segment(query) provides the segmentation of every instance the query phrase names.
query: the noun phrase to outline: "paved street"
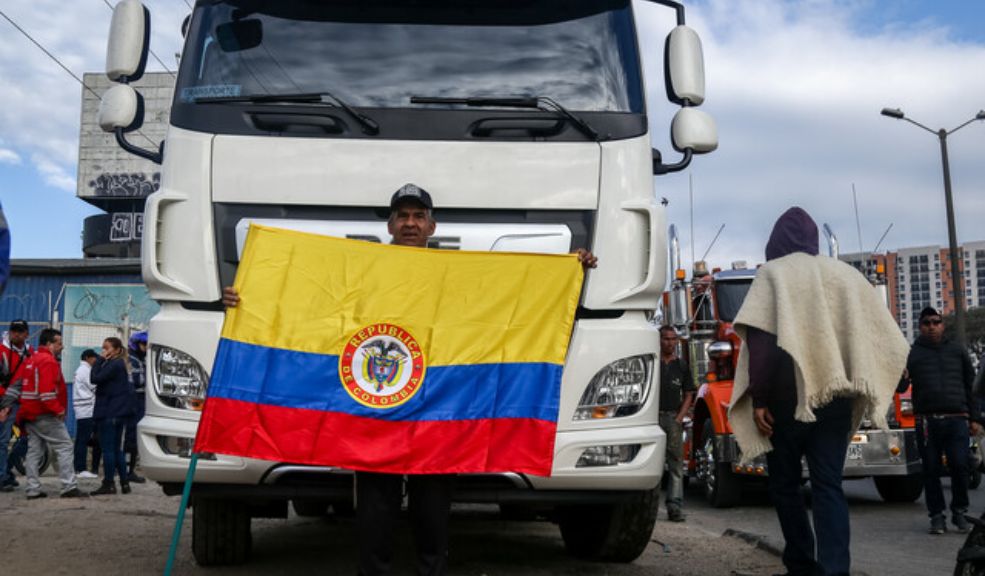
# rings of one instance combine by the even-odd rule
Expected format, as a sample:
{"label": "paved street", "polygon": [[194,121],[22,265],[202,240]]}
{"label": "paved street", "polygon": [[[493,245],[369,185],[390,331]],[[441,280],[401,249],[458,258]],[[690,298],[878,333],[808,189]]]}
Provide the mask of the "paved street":
{"label": "paved street", "polygon": [[[929,523],[923,498],[912,504],[889,504],[882,502],[870,478],[845,482],[844,486],[851,508],[853,569],[872,575],[919,576],[952,574],[956,554],[966,536],[950,532],[943,536],[931,536],[926,533]],[[713,510],[704,501],[697,487],[692,487],[687,495],[688,520],[690,524],[716,534],[730,528],[764,536],[770,544],[782,549],[782,539],[776,518],[763,485],[751,487],[744,492],[744,501],[741,507],[725,510]],[[971,512],[977,516],[985,509],[985,486],[970,492]],[[945,479],[945,494],[949,501],[949,480]]]}
{"label": "paved street", "polygon": [[[667,523],[663,507],[651,543],[641,558],[631,564],[587,563],[567,556],[556,526],[548,522],[510,522],[502,520],[493,506],[457,507],[453,519],[451,574],[517,575],[591,574],[621,576],[695,575],[758,576],[783,572],[777,557],[738,538],[721,536],[728,529],[764,536],[768,545],[783,546],[778,526],[764,488],[754,486],[745,491],[743,507],[718,511],[707,506],[696,486],[687,493],[688,522],[684,525]],[[21,492],[0,495],[0,526],[5,527],[4,568],[14,574],[57,573],[115,575],[161,573],[179,499],[166,497],[152,484],[136,486],[133,495],[62,501],[56,498],[27,502]],[[950,575],[963,536],[953,533],[936,537],[926,534],[927,519],[922,500],[912,504],[885,504],[879,499],[870,479],[845,482],[852,512],[854,569],[869,576]],[[195,565],[190,553],[190,516],[186,523],[175,574],[355,574],[352,518],[299,518],[293,515],[287,520],[254,520],[253,558],[247,566],[205,570]],[[407,574],[412,553],[406,531],[402,536],[397,574]],[[972,511],[985,511],[985,490],[972,491]],[[57,493],[57,481],[50,475],[44,479],[49,494]],[[92,490],[98,483],[89,480],[84,487]]]}
{"label": "paved street", "polygon": [[[0,527],[4,528],[3,574],[54,574],[124,576],[162,573],[179,500],[164,496],[154,484],[135,485],[133,494],[65,500],[53,497],[58,491],[57,480],[49,474],[44,481],[49,498],[27,502],[22,491],[0,494]],[[584,575],[627,576],[763,576],[782,571],[776,557],[740,539],[711,534],[694,525],[671,524],[662,517],[644,554],[632,564],[596,563],[577,560],[566,554],[556,525],[546,521],[526,522],[503,521],[494,506],[456,507],[453,514],[449,573],[453,575],[524,576]],[[193,562],[191,551],[191,513],[186,519],[174,575],[196,574],[254,576],[276,574],[356,574],[353,518],[314,518],[262,519],[253,521],[253,557],[246,566],[202,569]],[[410,574],[412,552],[409,533],[401,531],[395,575]],[[84,489],[93,489],[99,484],[92,480],[83,482]]]}

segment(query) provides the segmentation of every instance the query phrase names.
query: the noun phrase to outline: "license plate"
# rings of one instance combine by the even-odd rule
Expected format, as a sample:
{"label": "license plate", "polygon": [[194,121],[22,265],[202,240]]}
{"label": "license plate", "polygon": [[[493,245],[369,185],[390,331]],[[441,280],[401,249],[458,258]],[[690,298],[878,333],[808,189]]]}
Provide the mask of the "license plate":
{"label": "license plate", "polygon": [[863,458],[862,445],[860,444],[850,444],[848,448],[847,458],[851,460],[860,460]]}

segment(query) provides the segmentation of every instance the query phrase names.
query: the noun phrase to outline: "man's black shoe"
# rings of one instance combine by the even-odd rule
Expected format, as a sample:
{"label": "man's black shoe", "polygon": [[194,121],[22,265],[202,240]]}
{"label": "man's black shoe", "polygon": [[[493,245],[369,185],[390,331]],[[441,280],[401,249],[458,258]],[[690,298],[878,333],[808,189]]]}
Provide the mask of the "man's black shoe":
{"label": "man's black shoe", "polygon": [[130,483],[121,483],[121,490],[122,494],[130,494],[131,492],[131,488],[129,484]]}
{"label": "man's black shoe", "polygon": [[12,492],[15,490],[15,486],[9,484],[5,484],[1,486],[0,487],[0,492]]}
{"label": "man's black shoe", "polygon": [[132,473],[127,477],[128,482],[133,483],[142,484],[146,482],[145,478],[136,474],[137,473]]}
{"label": "man's black shoe", "polygon": [[32,500],[36,499],[45,498],[48,496],[45,492],[37,492],[39,493],[27,494],[27,496],[26,496],[28,500]]}
{"label": "man's black shoe", "polygon": [[77,488],[74,488],[60,494],[60,498],[78,498],[87,497],[90,495],[86,492],[81,491]]}
{"label": "man's black shoe", "polygon": [[103,495],[116,495],[116,490],[115,485],[111,483],[108,484],[104,483],[97,489],[91,492],[90,495],[94,496]]}

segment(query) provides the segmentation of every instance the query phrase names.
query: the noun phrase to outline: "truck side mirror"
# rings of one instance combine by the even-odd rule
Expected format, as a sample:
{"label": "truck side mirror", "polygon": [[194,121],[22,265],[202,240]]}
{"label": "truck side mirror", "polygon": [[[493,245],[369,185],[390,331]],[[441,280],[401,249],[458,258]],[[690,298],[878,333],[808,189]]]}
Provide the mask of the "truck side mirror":
{"label": "truck side mirror", "polygon": [[111,81],[127,83],[138,79],[143,75],[149,50],[150,26],[150,13],[139,0],[121,0],[114,9],[109,34],[106,62],[106,74]]}
{"label": "truck side mirror", "polygon": [[694,108],[682,108],[676,113],[672,122],[672,139],[675,149],[683,152],[689,150],[697,155],[714,151],[718,146],[718,139],[716,123],[710,115]]}
{"label": "truck side mirror", "polygon": [[217,26],[215,30],[215,36],[218,43],[223,52],[236,52],[255,48],[261,44],[263,35],[262,24],[259,19],[245,19],[230,22]]}
{"label": "truck side mirror", "polygon": [[665,57],[666,82],[669,101],[684,106],[697,106],[703,103],[705,98],[705,82],[703,52],[700,38],[694,30],[684,25],[680,25],[673,29],[667,39],[664,53]]}
{"label": "truck side mirror", "polygon": [[101,129],[115,134],[116,140],[120,147],[130,153],[158,164],[163,163],[163,142],[159,145],[157,150],[150,150],[138,147],[126,140],[125,133],[139,129],[143,121],[144,111],[143,100],[137,91],[129,84],[116,84],[103,94],[98,111],[97,121]]}
{"label": "truck side mirror", "polygon": [[134,129],[141,123],[139,118],[140,104],[140,99],[136,91],[132,86],[124,84],[118,84],[113,86],[104,93],[98,109],[98,124],[103,131],[112,132],[119,128],[126,132]]}

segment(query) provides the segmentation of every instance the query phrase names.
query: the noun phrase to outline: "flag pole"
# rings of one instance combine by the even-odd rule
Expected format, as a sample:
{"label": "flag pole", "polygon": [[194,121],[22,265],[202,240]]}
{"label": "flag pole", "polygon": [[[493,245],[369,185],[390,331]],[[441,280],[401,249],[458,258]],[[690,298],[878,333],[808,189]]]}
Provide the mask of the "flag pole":
{"label": "flag pole", "polygon": [[171,576],[185,514],[189,501],[191,488],[199,456],[198,453],[192,453],[183,490],[181,502],[173,532],[170,548],[164,575]]}

